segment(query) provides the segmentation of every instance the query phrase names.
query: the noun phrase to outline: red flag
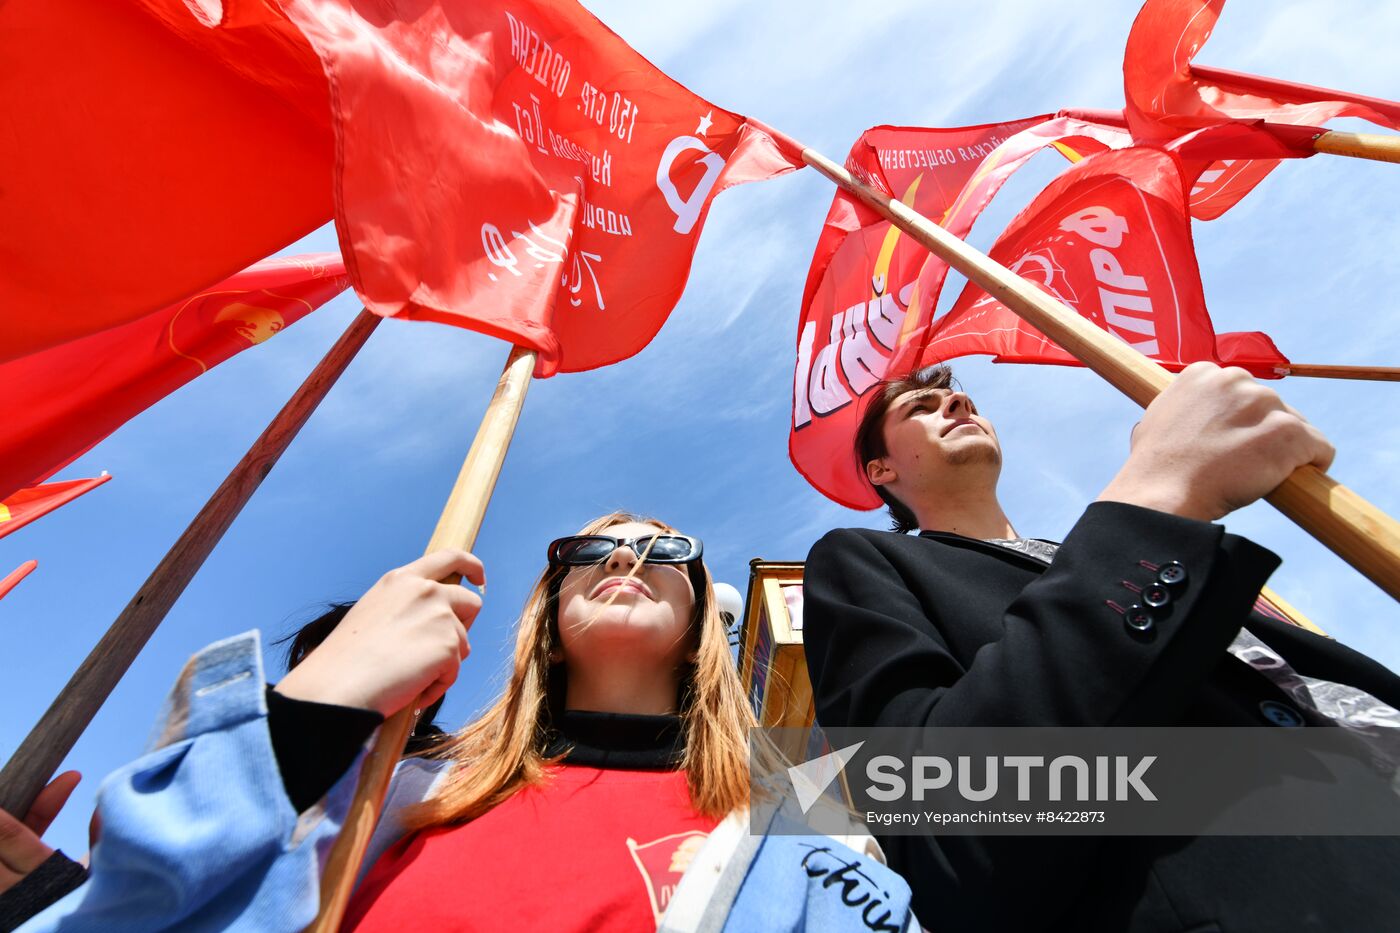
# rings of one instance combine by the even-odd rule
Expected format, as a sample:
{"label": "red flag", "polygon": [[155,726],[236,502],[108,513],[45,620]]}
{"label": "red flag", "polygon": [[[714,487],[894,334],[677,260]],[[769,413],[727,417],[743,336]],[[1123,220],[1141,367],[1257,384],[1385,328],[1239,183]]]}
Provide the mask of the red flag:
{"label": "red flag", "polygon": [[0,496],[47,478],[98,443],[131,418],[217,364],[273,335],[349,287],[339,255],[331,253],[265,260],[212,287],[133,322],[0,365],[0,394],[7,402],[6,418],[0,426]]}
{"label": "red flag", "polygon": [[7,496],[0,504],[0,539],[110,480],[111,476],[105,473],[99,477],[50,483],[22,489]]}
{"label": "red flag", "polygon": [[1176,138],[1165,147],[1181,156],[1183,172],[1189,187],[1188,197],[1190,216],[1200,220],[1212,220],[1224,214],[1252,190],[1282,159],[1311,157],[1315,152],[1311,142],[1323,131],[1315,127],[1268,123],[1260,120],[1251,120],[1212,125]]}
{"label": "red flag", "polygon": [[[1310,157],[1316,153],[1311,145],[1317,134],[1325,131],[1314,127],[1267,123],[1261,120],[1241,120],[1209,125],[1165,142],[1148,140],[1141,144],[1158,146],[1177,153],[1182,159],[1184,176],[1190,181],[1189,206],[1191,215],[1198,220],[1213,220],[1238,203],[1281,159]],[[1135,143],[1126,118],[1121,111],[1070,109],[1059,113],[1095,126],[1103,145],[1080,145],[1077,152],[1061,149],[1071,161],[1107,148],[1125,148]]]}
{"label": "red flag", "polygon": [[1216,334],[1216,357],[1221,364],[1241,367],[1260,378],[1282,378],[1288,374],[1289,361],[1268,336],[1259,332],[1229,332]]}
{"label": "red flag", "polygon": [[[1137,350],[1176,370],[1198,359],[1244,366],[1259,375],[1277,378],[1288,364],[1263,334],[1230,335],[1218,346],[1205,304],[1185,206],[1185,184],[1178,159],[1170,153],[1144,147],[1100,153],[1078,163],[1053,182],[1008,227],[991,252],[991,256]],[[966,354],[992,354],[998,362],[1078,364],[1077,360],[971,282],[950,311],[935,323],[918,365],[926,365]]]}
{"label": "red flag", "polygon": [[0,600],[7,595],[26,577],[38,566],[37,560],[29,560],[0,580]]}
{"label": "red flag", "polygon": [[[1210,36],[1225,0],[1146,0],[1130,31],[1124,57],[1125,117],[1137,141],[1162,143],[1198,128],[1235,120],[1261,120],[1276,124],[1317,126],[1339,116],[1357,117],[1394,129],[1400,129],[1400,103],[1283,81],[1192,65],[1192,59]],[[1220,190],[1209,202],[1193,203],[1193,215],[1206,220],[1220,215],[1262,180],[1277,164],[1277,160],[1232,161],[1209,167],[1204,182]]]}
{"label": "red flag", "polygon": [[237,4],[251,11],[232,28],[213,30],[199,22],[182,0],[10,0],[0,4],[0,125],[0,309],[0,361],[25,355],[139,318],[212,284],[289,244],[330,219],[334,146],[328,123],[326,85],[315,55],[295,28],[263,4]]}
{"label": "red flag", "polygon": [[[793,464],[813,486],[833,500],[852,508],[876,508],[880,503],[855,461],[852,449],[860,398],[888,373],[905,370],[927,338],[929,320],[947,274],[947,265],[842,189],[837,191],[818,241],[804,291],[798,338],[789,451]],[[867,130],[851,149],[846,165],[855,176],[897,198],[962,238],[1006,179],[1040,149],[1052,144],[1074,158],[1079,148],[1091,151],[1128,140],[1123,130],[1102,128],[1069,118],[1040,117],[972,127],[941,129],[881,126]]]}
{"label": "red flag", "polygon": [[458,324],[534,349],[540,354],[537,375],[591,369],[626,358],[648,344],[680,296],[711,196],[732,184],[771,177],[800,166],[800,152],[779,146],[760,125],[702,100],[661,72],[573,0],[452,3],[424,0],[408,11],[350,0],[293,0],[285,8],[318,50],[335,91],[332,113],[339,151],[335,184],[337,226],[349,272],[366,306],[380,314]]}

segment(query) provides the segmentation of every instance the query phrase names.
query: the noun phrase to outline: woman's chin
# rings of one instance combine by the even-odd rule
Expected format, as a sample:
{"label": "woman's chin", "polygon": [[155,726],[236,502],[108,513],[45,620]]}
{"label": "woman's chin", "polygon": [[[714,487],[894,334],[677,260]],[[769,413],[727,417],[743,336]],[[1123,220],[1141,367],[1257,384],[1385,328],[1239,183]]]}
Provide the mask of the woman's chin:
{"label": "woman's chin", "polygon": [[596,618],[576,623],[564,631],[564,648],[567,656],[573,648],[587,646],[599,648],[606,646],[609,650],[628,649],[648,652],[664,651],[684,637],[685,628],[669,613],[648,612],[646,606],[627,606],[613,605],[598,614]]}

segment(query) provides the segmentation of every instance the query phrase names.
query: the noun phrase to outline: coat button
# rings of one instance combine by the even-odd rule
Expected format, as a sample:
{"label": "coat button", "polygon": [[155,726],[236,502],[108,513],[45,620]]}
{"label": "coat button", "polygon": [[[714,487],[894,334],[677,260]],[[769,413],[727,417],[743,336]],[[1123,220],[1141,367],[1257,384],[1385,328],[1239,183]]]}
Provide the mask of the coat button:
{"label": "coat button", "polygon": [[1149,607],[1160,608],[1170,603],[1173,597],[1167,587],[1160,583],[1154,583],[1144,587],[1141,593],[1142,601]]}
{"label": "coat button", "polygon": [[1127,627],[1135,632],[1144,633],[1152,630],[1155,624],[1155,620],[1151,611],[1138,604],[1134,604],[1127,609],[1124,614],[1124,622]]}
{"label": "coat button", "polygon": [[1263,701],[1258,705],[1263,716],[1276,726],[1285,727],[1298,727],[1304,725],[1304,719],[1300,712],[1287,704],[1275,701]]}
{"label": "coat button", "polygon": [[1160,568],[1157,579],[1162,584],[1169,586],[1177,586],[1185,583],[1188,575],[1185,566],[1177,561],[1170,561]]}

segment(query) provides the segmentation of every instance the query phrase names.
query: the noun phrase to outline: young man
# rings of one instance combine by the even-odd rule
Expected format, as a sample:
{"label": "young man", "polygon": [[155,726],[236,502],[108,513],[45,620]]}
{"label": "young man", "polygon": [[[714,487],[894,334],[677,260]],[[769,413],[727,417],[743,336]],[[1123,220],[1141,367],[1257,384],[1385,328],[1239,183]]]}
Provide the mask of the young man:
{"label": "young man", "polygon": [[[805,571],[805,640],[819,723],[837,726],[949,726],[1358,725],[1347,716],[1400,725],[1400,677],[1341,644],[1251,612],[1257,595],[1280,560],[1270,552],[1211,523],[1271,491],[1299,465],[1329,466],[1334,451],[1321,434],[1243,371],[1196,363],[1146,409],[1124,466],[1059,545],[1020,536],[996,498],[1002,455],[994,428],[940,366],[877,389],[862,419],[856,445],[868,479],[890,507],[899,533],[849,529],[830,532],[813,547]],[[1400,930],[1400,840],[1386,838],[926,836],[882,837],[892,863],[912,884],[916,914],[932,930],[1199,931]],[[1400,729],[1379,728],[1371,739],[1396,752]]]}

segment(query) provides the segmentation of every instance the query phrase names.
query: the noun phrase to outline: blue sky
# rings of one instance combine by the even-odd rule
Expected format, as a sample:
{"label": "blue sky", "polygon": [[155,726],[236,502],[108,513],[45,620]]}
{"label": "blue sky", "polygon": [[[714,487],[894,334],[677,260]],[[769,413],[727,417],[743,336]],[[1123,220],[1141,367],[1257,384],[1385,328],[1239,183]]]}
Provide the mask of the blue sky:
{"label": "blue sky", "polygon": [[[498,691],[513,623],[549,540],[614,507],[656,514],[703,538],[714,574],[744,590],[750,558],[797,559],[830,527],[885,525],[882,513],[853,513],[824,500],[789,465],[786,450],[798,301],[814,241],[832,193],[825,179],[807,172],[725,193],[715,201],[684,297],[655,342],[635,359],[595,372],[535,383],[477,547],[491,580],[469,658],[439,720],[457,726]],[[99,778],[143,751],[162,699],[187,656],[212,640],[255,627],[272,636],[292,631],[328,600],[355,598],[386,570],[419,556],[508,352],[500,342],[442,325],[385,321],[241,516],[68,759],[86,778],[49,838],[73,855],[86,850],[86,824]],[[1121,106],[1121,51],[1136,5],[1125,2],[894,1],[864,8],[806,2],[667,4],[616,1],[589,4],[606,23],[674,77],[721,106],[758,117],[838,159],[870,124],[968,125],[1078,107]],[[348,293],[270,342],[241,355],[147,411],[58,477],[114,473],[113,482],[0,542],[0,575],[32,556],[41,567],[0,604],[7,711],[0,725],[0,754],[8,756],[199,507],[359,309]],[[1219,330],[1264,329],[1295,362],[1394,365],[1400,360],[1399,270],[1400,167],[1322,156],[1283,166],[1233,212],[1195,230],[1208,302]],[[1006,452],[1001,498],[1020,533],[1060,539],[1121,464],[1138,409],[1087,371],[992,365],[976,357],[957,364],[960,377],[998,427]],[[1400,74],[1388,60],[1400,26],[1400,6],[1347,0],[1231,0],[1201,63],[1400,99]],[[1265,504],[1231,515],[1227,527],[1269,546],[1285,559],[1271,586],[1338,638],[1400,669],[1400,623],[1394,602]],[[1392,514],[1400,514],[1400,385],[1299,379],[1272,384],[1331,437],[1340,452],[1331,474]],[[972,235],[982,249],[1064,163],[1045,154],[1009,183]],[[284,252],[336,249],[329,227]],[[945,307],[962,286],[955,274],[945,290]]]}

